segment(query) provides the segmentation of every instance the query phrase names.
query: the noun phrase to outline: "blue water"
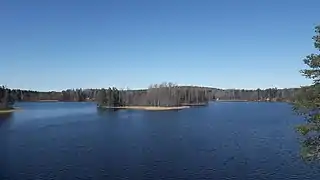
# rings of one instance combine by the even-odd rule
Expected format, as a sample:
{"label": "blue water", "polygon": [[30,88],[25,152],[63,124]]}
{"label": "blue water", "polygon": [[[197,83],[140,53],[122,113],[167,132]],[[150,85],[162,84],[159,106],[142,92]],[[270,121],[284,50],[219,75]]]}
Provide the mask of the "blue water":
{"label": "blue water", "polygon": [[114,112],[97,111],[95,104],[91,103],[44,103],[21,103],[16,105],[23,109],[14,113],[10,116],[0,118],[0,179],[20,180],[57,179],[71,180],[76,179],[186,179],[194,180],[199,179],[246,179],[250,180],[263,179],[300,179],[304,180],[313,179],[320,179],[320,166],[316,164],[306,164],[300,157],[299,135],[293,129],[298,124],[303,122],[302,118],[295,115],[288,104],[282,103],[217,102],[211,103],[208,107],[192,108],[179,111],[158,112],[136,111],[125,110]]}

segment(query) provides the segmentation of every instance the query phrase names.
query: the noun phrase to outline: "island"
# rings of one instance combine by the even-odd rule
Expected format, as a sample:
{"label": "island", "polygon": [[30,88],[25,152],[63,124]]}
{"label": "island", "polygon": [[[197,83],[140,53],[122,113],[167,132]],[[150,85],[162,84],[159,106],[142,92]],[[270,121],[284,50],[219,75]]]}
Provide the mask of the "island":
{"label": "island", "polygon": [[106,89],[100,89],[98,92],[96,97],[97,107],[101,109],[109,109],[116,110],[123,109],[146,110],[154,111],[173,110],[180,110],[188,108],[192,106],[203,106],[207,105],[209,101],[213,99],[212,94],[208,92],[206,88],[196,87],[185,87],[176,85],[172,83],[164,83],[160,84],[150,85],[148,89],[144,90],[119,90],[115,87]]}

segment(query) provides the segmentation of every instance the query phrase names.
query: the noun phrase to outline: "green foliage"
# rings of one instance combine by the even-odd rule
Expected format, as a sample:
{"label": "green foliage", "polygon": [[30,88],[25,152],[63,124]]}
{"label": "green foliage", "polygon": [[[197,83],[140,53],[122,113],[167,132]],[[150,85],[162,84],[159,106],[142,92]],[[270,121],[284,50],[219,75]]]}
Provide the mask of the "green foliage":
{"label": "green foliage", "polygon": [[98,107],[104,105],[106,102],[106,90],[104,89],[100,89],[97,94],[96,99],[96,100]]}
{"label": "green foliage", "polygon": [[176,86],[171,83],[162,83],[164,84],[154,85],[150,86],[147,90],[133,90],[120,91],[116,88],[108,88],[108,90],[100,90],[96,96],[96,100],[98,107],[105,106],[109,107],[130,106],[164,106],[168,107],[195,104],[206,104],[212,99],[213,95],[207,92],[207,88],[195,87],[182,87]]}
{"label": "green foliage", "polygon": [[320,159],[320,155],[319,150],[320,152],[320,145],[319,147],[320,142],[320,138],[316,136],[312,137],[306,137],[304,141],[302,143],[301,154],[304,159],[309,161],[312,160],[318,160]]}
{"label": "green foliage", "polygon": [[96,100],[98,107],[104,106],[111,107],[116,107],[123,106],[124,104],[122,98],[120,97],[121,93],[118,89],[113,87],[114,88],[108,88],[107,90],[103,89],[100,89],[97,94],[96,99]]}
{"label": "green foliage", "polygon": [[[304,137],[302,144],[302,154],[304,158],[311,159],[320,159],[320,54],[310,54],[302,61],[309,67],[300,71],[302,75],[309,79],[313,79],[313,84],[309,86],[303,87],[299,90],[294,106],[294,110],[299,114],[304,116],[306,120],[306,123],[297,127],[297,131]],[[320,26],[316,26],[315,31],[316,35],[312,38],[314,41],[314,47],[320,52]]]}
{"label": "green foliage", "polygon": [[[311,54],[307,56],[306,57],[303,61],[309,68],[310,69],[307,69],[301,70],[302,75],[310,79],[313,79],[315,84],[315,85],[320,82],[320,54]],[[316,35],[312,38],[314,41],[314,46],[319,52],[320,50],[320,25],[315,27],[315,31]]]}
{"label": "green foliage", "polygon": [[[196,95],[194,91],[188,92],[190,91],[185,89],[201,89],[201,92],[198,91],[198,95],[199,97],[198,101],[202,101],[204,96],[210,99],[210,100],[218,98],[221,100],[233,100],[264,101],[268,100],[273,101],[282,101],[291,102],[293,99],[296,92],[299,88],[279,89],[273,88],[252,90],[236,89],[220,89],[208,87],[182,86],[178,86],[180,90],[176,91],[177,86],[169,83],[165,86],[161,85],[161,90],[157,89],[152,89],[156,87],[150,89],[136,90],[118,90],[120,98],[120,103],[128,104],[132,104],[131,101],[137,98],[142,94],[151,91],[154,96],[156,97],[151,98],[155,101],[149,103],[159,103],[156,93],[160,96],[167,94],[167,100],[162,100],[163,104],[161,105],[172,105],[176,104],[183,103],[182,99],[189,101],[195,101],[196,104],[197,99],[189,96],[189,95],[194,96]],[[9,92],[11,98],[16,101],[23,101],[25,102],[32,101],[51,100],[68,102],[81,101],[94,101],[100,89],[69,89],[58,92],[58,91],[41,92],[37,91],[16,89],[10,89]],[[186,94],[183,94],[188,96],[181,99],[176,99],[176,102],[171,101],[173,97],[182,96],[181,92]],[[140,105],[143,102],[139,102]]]}

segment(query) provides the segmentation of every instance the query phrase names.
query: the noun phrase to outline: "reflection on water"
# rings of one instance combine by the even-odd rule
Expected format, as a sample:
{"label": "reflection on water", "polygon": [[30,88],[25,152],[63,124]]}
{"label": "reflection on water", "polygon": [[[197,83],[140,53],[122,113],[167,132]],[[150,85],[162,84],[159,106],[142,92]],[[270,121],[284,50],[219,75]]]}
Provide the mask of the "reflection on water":
{"label": "reflection on water", "polygon": [[13,113],[0,113],[0,127],[5,124],[8,123],[9,120],[12,119]]}
{"label": "reflection on water", "polygon": [[120,112],[122,111],[118,109],[109,109],[97,108],[97,115],[100,116],[104,117],[105,116],[109,116],[115,113]]}
{"label": "reflection on water", "polygon": [[13,114],[12,112],[8,113],[0,113],[0,118],[1,122],[2,120],[6,120],[11,118]]}

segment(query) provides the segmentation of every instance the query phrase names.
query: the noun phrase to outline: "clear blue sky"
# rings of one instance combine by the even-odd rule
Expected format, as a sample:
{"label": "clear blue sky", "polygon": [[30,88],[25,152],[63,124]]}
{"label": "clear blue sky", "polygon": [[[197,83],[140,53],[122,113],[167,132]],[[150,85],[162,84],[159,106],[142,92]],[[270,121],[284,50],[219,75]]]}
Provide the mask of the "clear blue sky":
{"label": "clear blue sky", "polygon": [[4,84],[11,88],[16,88],[42,90],[60,90],[68,88],[97,88],[111,86],[137,88],[143,88],[152,83],[159,83],[165,81],[174,82],[180,84],[188,84],[210,86],[221,88],[264,88],[274,86],[281,88],[286,87],[296,87],[310,83],[297,72],[304,67],[302,60],[304,56],[315,51],[311,37],[314,35],[314,26],[320,22],[320,0],[314,0],[208,0],[50,0],[1,0],[0,5],[0,84]]}

